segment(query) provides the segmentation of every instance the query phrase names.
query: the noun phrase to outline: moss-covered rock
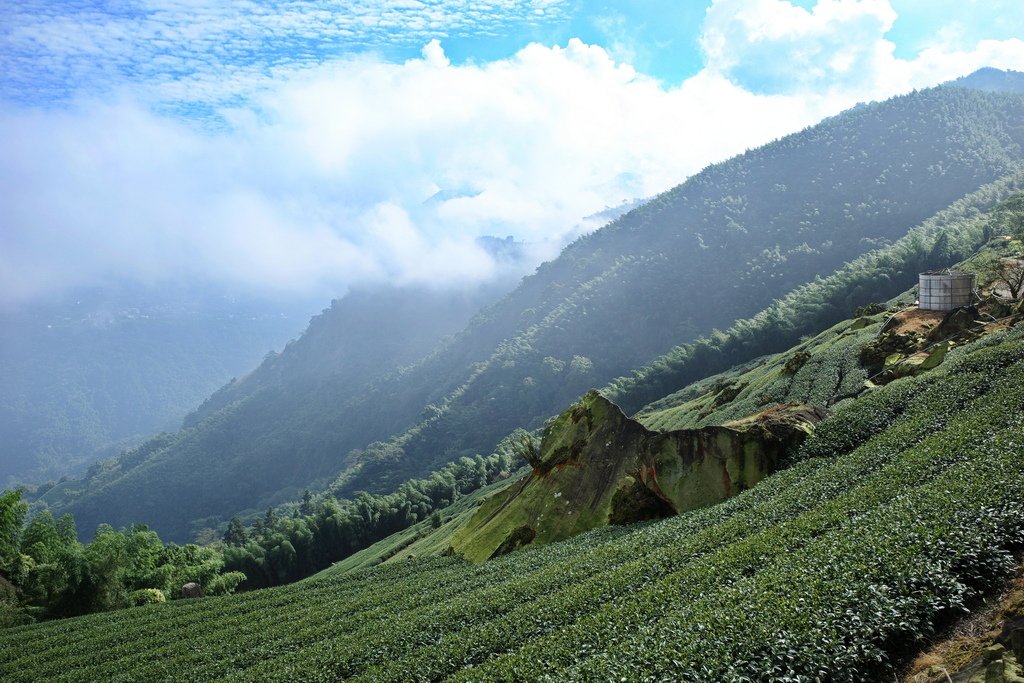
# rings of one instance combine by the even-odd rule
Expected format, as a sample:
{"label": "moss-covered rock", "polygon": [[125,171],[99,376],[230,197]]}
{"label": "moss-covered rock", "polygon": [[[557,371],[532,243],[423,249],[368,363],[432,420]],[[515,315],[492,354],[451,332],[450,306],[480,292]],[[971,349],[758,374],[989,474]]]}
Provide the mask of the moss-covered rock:
{"label": "moss-covered rock", "polygon": [[872,372],[878,372],[892,365],[894,361],[916,351],[923,346],[923,337],[913,332],[904,333],[890,330],[883,333],[870,343],[862,347],[860,354],[861,365]]}
{"label": "moss-covered rock", "polygon": [[753,485],[777,469],[783,451],[801,441],[824,415],[822,411],[806,406],[776,406],[754,416],[720,426],[665,432],[650,431],[599,393],[594,390],[548,424],[543,435],[538,463],[528,476],[485,501],[471,520],[453,537],[453,550],[472,560],[481,561],[532,543],[548,543],[608,524],[623,524],[674,515],[678,512],[716,503]]}

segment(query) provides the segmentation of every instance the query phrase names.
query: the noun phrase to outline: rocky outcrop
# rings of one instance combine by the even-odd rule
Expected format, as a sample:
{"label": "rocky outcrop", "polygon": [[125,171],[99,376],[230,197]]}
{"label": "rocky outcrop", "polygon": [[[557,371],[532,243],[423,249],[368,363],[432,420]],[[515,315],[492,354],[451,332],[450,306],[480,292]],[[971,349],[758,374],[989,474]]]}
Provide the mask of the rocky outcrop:
{"label": "rocky outcrop", "polygon": [[547,425],[531,474],[484,502],[475,515],[453,538],[453,550],[476,562],[534,543],[548,543],[608,524],[623,524],[670,516],[679,512],[713,504],[752,486],[777,469],[782,453],[802,440],[825,415],[820,409],[795,405],[776,406],[749,418],[719,426],[655,433],[631,418],[595,390]]}
{"label": "rocky outcrop", "polygon": [[960,670],[951,676],[954,683],[1024,683],[1024,617],[1018,617],[1006,619],[999,635],[992,644]]}
{"label": "rocky outcrop", "polygon": [[1020,565],[1016,575],[994,600],[991,595],[980,607],[980,611],[968,615],[952,629],[950,637],[933,644],[916,658],[903,680],[907,683],[1024,683],[1024,565]]}
{"label": "rocky outcrop", "polygon": [[1024,303],[1007,302],[990,295],[973,305],[961,307],[945,313],[938,311],[922,310],[916,307],[903,309],[890,317],[882,327],[877,337],[861,349],[859,362],[871,374],[868,388],[904,377],[922,374],[940,365],[950,350],[958,345],[963,345],[993,332],[1011,327],[1019,323],[1024,312]]}
{"label": "rocky outcrop", "polygon": [[983,653],[972,660],[959,671],[951,673],[940,667],[936,667],[917,677],[923,681],[952,681],[952,683],[1024,683],[1024,670],[1016,653],[1001,644],[995,644],[988,647]]}
{"label": "rocky outcrop", "polygon": [[181,598],[200,598],[204,597],[203,589],[200,584],[192,582],[184,584],[181,588],[180,593]]}

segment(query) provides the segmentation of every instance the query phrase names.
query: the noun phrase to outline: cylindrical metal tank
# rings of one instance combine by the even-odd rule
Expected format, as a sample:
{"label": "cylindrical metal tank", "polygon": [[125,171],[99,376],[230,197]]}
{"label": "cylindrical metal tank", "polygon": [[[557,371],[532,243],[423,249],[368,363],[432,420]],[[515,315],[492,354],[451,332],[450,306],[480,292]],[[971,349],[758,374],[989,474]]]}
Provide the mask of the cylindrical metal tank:
{"label": "cylindrical metal tank", "polygon": [[976,278],[975,273],[955,271],[931,271],[920,274],[919,285],[919,308],[926,310],[948,311],[960,307],[970,305],[973,301],[973,295],[976,285]]}

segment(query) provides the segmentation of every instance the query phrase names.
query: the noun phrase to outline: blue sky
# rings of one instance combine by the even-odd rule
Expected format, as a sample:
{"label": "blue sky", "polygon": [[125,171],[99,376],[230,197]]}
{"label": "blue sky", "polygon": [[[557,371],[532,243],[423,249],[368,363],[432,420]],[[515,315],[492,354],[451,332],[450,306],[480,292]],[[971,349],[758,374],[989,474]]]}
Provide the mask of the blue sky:
{"label": "blue sky", "polygon": [[[192,0],[110,1],[94,0],[28,1],[4,4],[0,11],[0,94],[5,100],[32,103],[61,102],[84,93],[106,92],[117,87],[212,78],[246,78],[306,68],[355,54],[371,52],[390,62],[416,58],[425,43],[438,38],[454,65],[509,58],[530,42],[564,46],[571,37],[606,48],[614,57],[667,84],[676,84],[700,72],[706,63],[700,40],[706,14],[712,3],[707,0],[632,0],[625,2],[582,0],[406,0],[197,2]],[[969,49],[982,40],[1005,40],[1024,37],[1024,8],[1014,0],[893,0],[883,3],[863,2],[859,5],[889,5],[896,16],[884,36],[893,43],[895,57],[910,59],[941,41],[949,49]],[[812,12],[818,0],[792,0],[788,4]],[[770,90],[771,84],[754,81],[744,84],[755,90]]]}
{"label": "blue sky", "polygon": [[854,104],[936,84],[987,65],[1024,71],[1024,3],[1014,0],[455,0],[63,0],[22,0],[0,4],[0,134],[6,142],[0,161],[0,298],[26,300],[69,287],[127,278],[156,283],[170,277],[204,278],[260,288],[340,293],[351,284],[370,281],[467,283],[493,276],[496,265],[473,244],[479,234],[514,235],[538,245],[535,259],[548,258],[566,239],[596,226],[580,219],[607,206],[666,190],[705,166],[828,117]]}

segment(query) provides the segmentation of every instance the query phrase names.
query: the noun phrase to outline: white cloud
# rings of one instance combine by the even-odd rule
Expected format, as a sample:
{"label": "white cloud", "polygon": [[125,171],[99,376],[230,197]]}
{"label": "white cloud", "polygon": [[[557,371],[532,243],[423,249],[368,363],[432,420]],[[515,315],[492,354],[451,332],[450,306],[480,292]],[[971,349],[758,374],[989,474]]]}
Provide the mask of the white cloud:
{"label": "white cloud", "polygon": [[[94,95],[65,108],[0,105],[0,134],[6,143],[0,173],[0,299],[22,298],[61,287],[125,277],[151,281],[173,278],[212,278],[246,286],[338,293],[348,284],[373,280],[471,282],[491,275],[496,266],[472,241],[481,234],[508,235],[554,246],[585,214],[669,188],[704,166],[803,127],[864,99],[880,98],[952,78],[984,65],[1024,69],[1024,44],[1020,40],[982,41],[962,50],[936,43],[911,60],[896,59],[885,35],[895,18],[886,0],[822,0],[810,11],[781,0],[718,0],[708,11],[702,40],[708,68],[670,88],[613,59],[605,49],[573,40],[563,47],[527,46],[512,57],[484,64],[452,65],[439,42],[423,40],[423,57],[396,64],[369,53],[316,64],[196,69],[194,58],[181,67],[186,77],[157,79],[152,89],[120,83],[120,99]],[[448,21],[445,12],[459,5],[482,14],[484,5],[466,0],[438,3],[403,2],[409,11],[400,18],[385,13],[399,4],[367,1],[353,4],[338,32],[396,20],[432,26]],[[216,58],[211,36],[222,35],[216,15],[188,25],[161,24],[170,41],[194,40]],[[226,124],[210,131],[194,125],[195,120],[154,111],[154,102],[173,107],[212,108]],[[255,19],[266,35],[290,31],[304,19],[286,13]],[[558,9],[560,2],[492,2],[505,12]],[[37,34],[52,47],[70,40],[64,28]],[[159,68],[175,74],[182,55],[170,52]],[[165,0],[147,16],[186,11]],[[96,29],[96,49],[119,54]],[[760,79],[762,94],[744,87]],[[93,42],[85,40],[73,50],[86,51]]]}
{"label": "white cloud", "polygon": [[708,10],[701,42],[709,69],[730,75],[746,86],[770,92],[805,90],[818,90],[822,88],[847,89],[860,86],[867,75],[876,73],[879,65],[891,56],[895,46],[882,36],[891,29],[897,15],[886,0],[820,0],[810,11],[784,0],[717,0]]}
{"label": "white cloud", "polygon": [[1006,40],[982,40],[969,49],[954,49],[931,47],[924,50],[913,61],[897,63],[893,67],[901,66],[904,82],[916,87],[920,87],[967,74],[983,67],[992,67],[1011,70],[1024,71],[1024,40],[1018,39]]}
{"label": "white cloud", "polygon": [[810,123],[829,111],[831,105],[797,98],[753,95],[708,72],[669,90],[615,61],[601,48],[573,40],[565,47],[528,46],[513,57],[483,65],[451,65],[436,42],[426,45],[423,58],[396,65],[368,57],[349,58],[300,73],[225,114],[226,129],[205,132],[168,117],[154,115],[137,103],[82,103],[68,112],[8,108],[0,118],[0,135],[15,142],[0,159],[0,182],[12,190],[0,197],[0,215],[8,226],[0,254],[0,287],[9,297],[60,284],[77,284],[112,277],[214,277],[251,286],[340,289],[351,282],[378,279],[472,281],[488,276],[495,266],[472,242],[483,233],[554,243],[585,215],[622,201],[667,189],[703,166]]}
{"label": "white cloud", "polygon": [[820,0],[809,10],[785,0],[715,0],[708,10],[700,43],[710,71],[725,75],[740,85],[760,92],[820,94],[826,93],[863,99],[882,98],[917,87],[925,87],[966,74],[982,66],[1024,70],[1024,42],[1018,39],[980,41],[967,48],[955,48],[953,39],[937,40],[910,60],[895,57],[895,44],[885,37],[899,17],[888,0]]}

